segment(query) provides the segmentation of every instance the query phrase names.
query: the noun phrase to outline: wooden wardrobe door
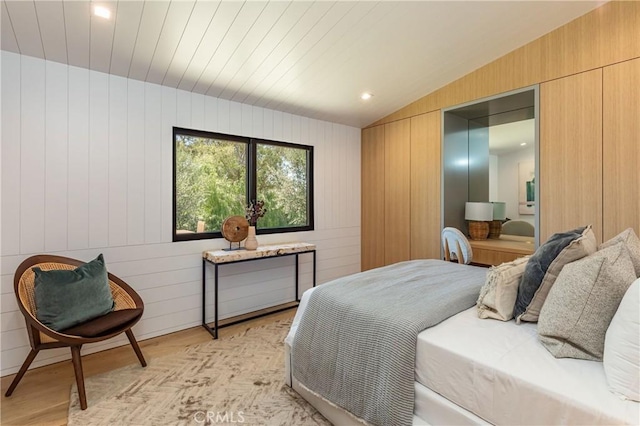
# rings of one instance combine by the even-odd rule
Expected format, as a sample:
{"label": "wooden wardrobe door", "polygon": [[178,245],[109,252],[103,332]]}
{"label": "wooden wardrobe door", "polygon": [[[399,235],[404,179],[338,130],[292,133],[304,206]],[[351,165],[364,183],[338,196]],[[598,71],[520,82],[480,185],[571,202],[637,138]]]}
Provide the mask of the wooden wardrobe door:
{"label": "wooden wardrobe door", "polygon": [[361,152],[361,174],[362,178],[361,189],[362,196],[361,217],[361,267],[363,271],[385,265],[385,240],[384,236],[385,218],[385,199],[384,195],[385,185],[385,125],[365,129],[362,131]]}
{"label": "wooden wardrobe door", "polygon": [[604,68],[603,81],[603,206],[603,239],[607,240],[627,228],[632,227],[640,236],[640,58]]}
{"label": "wooden wardrobe door", "polygon": [[541,84],[540,96],[540,243],[545,241],[554,233],[568,230],[591,223],[597,240],[602,242],[602,170],[602,70],[598,69]]}
{"label": "wooden wardrobe door", "polygon": [[411,228],[410,255],[411,259],[431,258],[440,259],[441,201],[441,110],[411,117],[411,159],[410,193],[411,201]]}
{"label": "wooden wardrobe door", "polygon": [[390,264],[410,259],[410,239],[411,235],[410,204],[410,135],[411,127],[409,118],[385,125],[385,179],[384,195],[385,201],[384,226],[385,264]]}

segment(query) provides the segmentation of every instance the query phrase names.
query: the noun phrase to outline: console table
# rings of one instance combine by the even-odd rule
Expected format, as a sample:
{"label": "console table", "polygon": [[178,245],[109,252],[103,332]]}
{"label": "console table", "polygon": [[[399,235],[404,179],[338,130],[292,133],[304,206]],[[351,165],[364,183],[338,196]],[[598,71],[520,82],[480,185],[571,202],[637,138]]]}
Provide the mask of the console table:
{"label": "console table", "polygon": [[[295,286],[296,302],[299,302],[298,288],[299,276],[299,254],[310,253],[313,255],[313,287],[316,287],[316,246],[313,244],[297,242],[295,243],[290,243],[271,245],[264,245],[259,247],[255,250],[235,250],[229,251],[223,250],[207,251],[203,252],[202,281],[203,300],[202,317],[202,326],[212,335],[214,339],[218,339],[218,285],[219,279],[218,274],[218,270],[221,265],[251,261],[269,258],[289,256],[295,256]],[[206,323],[206,264],[208,262],[214,265],[214,327],[212,328]],[[258,317],[260,314],[242,319],[242,321]],[[288,309],[294,306],[289,306],[280,310]],[[278,310],[272,312],[278,312]]]}
{"label": "console table", "polygon": [[472,263],[487,266],[498,265],[502,263],[512,261],[520,257],[532,254],[535,250],[535,243],[533,237],[528,237],[508,235],[503,234],[497,239],[475,240],[470,239],[469,242],[473,251],[473,256]]}

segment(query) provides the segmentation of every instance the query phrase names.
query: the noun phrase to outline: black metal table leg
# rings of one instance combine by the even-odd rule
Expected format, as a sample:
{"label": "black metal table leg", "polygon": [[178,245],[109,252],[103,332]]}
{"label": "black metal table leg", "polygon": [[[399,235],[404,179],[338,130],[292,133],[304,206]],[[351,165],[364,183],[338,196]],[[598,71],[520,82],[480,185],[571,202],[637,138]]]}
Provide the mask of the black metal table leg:
{"label": "black metal table leg", "polygon": [[202,324],[205,328],[209,328],[208,327],[206,323],[206,262],[207,262],[205,258],[203,258],[202,271]]}
{"label": "black metal table leg", "polygon": [[218,331],[219,327],[218,320],[218,268],[219,264],[215,264],[214,294],[215,298],[215,326],[214,339],[218,339]]}
{"label": "black metal table leg", "polygon": [[[206,321],[206,270],[207,260],[203,258],[202,283],[202,325],[212,336],[215,340],[217,337],[217,321],[216,324],[216,331],[212,330],[208,325]],[[216,289],[217,287],[217,264],[216,266]],[[216,321],[217,319],[217,304],[216,306]],[[217,294],[216,296],[216,304],[217,302]]]}
{"label": "black metal table leg", "polygon": [[316,250],[313,250],[312,255],[313,253],[313,287],[317,286],[316,285]]}
{"label": "black metal table leg", "polygon": [[300,302],[299,301],[299,256],[297,253],[295,256],[295,295],[296,301]]}

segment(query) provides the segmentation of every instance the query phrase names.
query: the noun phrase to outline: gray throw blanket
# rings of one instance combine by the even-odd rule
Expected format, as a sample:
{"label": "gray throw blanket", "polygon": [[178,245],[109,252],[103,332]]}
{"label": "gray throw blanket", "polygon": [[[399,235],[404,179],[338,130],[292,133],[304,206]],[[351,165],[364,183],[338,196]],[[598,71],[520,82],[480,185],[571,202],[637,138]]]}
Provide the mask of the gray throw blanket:
{"label": "gray throw blanket", "polygon": [[487,269],[436,260],[418,260],[399,263],[345,277],[318,287],[311,295],[294,338],[292,350],[292,373],[303,385],[332,402],[374,425],[411,425],[414,403],[415,359],[417,336],[420,332],[474,305],[486,276]]}

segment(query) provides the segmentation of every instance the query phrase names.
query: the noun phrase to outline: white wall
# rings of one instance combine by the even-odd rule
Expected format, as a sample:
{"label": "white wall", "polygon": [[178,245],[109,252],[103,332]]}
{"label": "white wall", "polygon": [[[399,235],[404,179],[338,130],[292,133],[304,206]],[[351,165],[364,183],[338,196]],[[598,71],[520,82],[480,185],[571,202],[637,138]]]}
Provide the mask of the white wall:
{"label": "white wall", "polygon": [[498,193],[498,155],[490,155],[489,158],[489,201],[500,201]]}
{"label": "white wall", "polygon": [[[109,269],[137,290],[145,302],[145,316],[133,330],[140,340],[200,325],[202,292],[201,285],[202,251],[225,247],[222,239],[172,243],[172,125],[189,128],[314,145],[315,232],[258,236],[260,242],[306,241],[317,244],[317,277],[319,283],[360,271],[360,129],[255,107],[2,51],[1,61],[2,87],[2,183],[0,275],[1,375],[15,373],[30,350],[27,335],[13,293],[13,273],[22,260],[36,253],[52,253],[88,260],[103,252]],[[220,268],[220,318],[224,318],[294,299],[292,257],[230,265]],[[33,365],[37,366],[69,358],[67,348],[41,352]],[[311,255],[301,256],[301,291],[311,286]],[[84,354],[127,343],[125,337],[85,347]],[[214,275],[209,267],[208,278]]]}
{"label": "white wall", "polygon": [[529,222],[535,226],[534,219],[535,215],[520,215],[518,208],[519,175],[518,166],[519,162],[535,160],[535,155],[534,146],[530,147],[506,154],[501,155],[497,157],[497,197],[494,201],[502,201],[506,202],[506,212],[508,218],[522,220]]}

